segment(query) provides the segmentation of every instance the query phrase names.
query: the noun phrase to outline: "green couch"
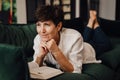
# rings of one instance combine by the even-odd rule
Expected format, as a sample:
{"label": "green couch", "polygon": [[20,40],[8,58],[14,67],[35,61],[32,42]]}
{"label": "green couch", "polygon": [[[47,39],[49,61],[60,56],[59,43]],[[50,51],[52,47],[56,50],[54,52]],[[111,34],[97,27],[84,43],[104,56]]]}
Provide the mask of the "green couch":
{"label": "green couch", "polygon": [[[30,80],[29,71],[27,63],[28,62],[32,60],[32,57],[34,52],[32,48],[33,46],[33,40],[36,34],[37,34],[35,26],[35,24],[10,24],[12,25],[6,24],[0,24],[0,80]],[[115,21],[111,21],[103,19],[100,19],[100,23],[103,27],[102,28],[111,40],[111,41],[113,45],[113,49],[110,51],[103,53],[102,52],[100,56],[96,56],[103,61],[102,62],[101,64],[94,63],[88,64],[83,64],[82,74],[74,73],[65,73],[63,74],[50,79],[51,80],[120,80],[120,57],[119,59],[120,55],[120,28],[118,28],[120,25],[117,24],[117,26],[113,26],[116,28],[110,27],[109,26],[109,24],[116,25]],[[66,25],[77,30],[82,33],[83,28],[78,28],[78,26],[81,26],[85,24],[79,19],[72,19],[74,20],[66,21],[65,20],[64,25]],[[109,32],[109,30],[106,30],[108,27],[111,28],[110,31],[112,31],[112,33]],[[69,25],[70,21],[72,21],[71,26],[70,23]],[[105,26],[107,26],[107,28],[105,29]],[[117,33],[116,30],[115,30],[117,27]],[[120,24],[120,22],[116,22],[118,23]],[[112,22],[114,23],[111,23]],[[72,27],[73,26],[75,27]]]}

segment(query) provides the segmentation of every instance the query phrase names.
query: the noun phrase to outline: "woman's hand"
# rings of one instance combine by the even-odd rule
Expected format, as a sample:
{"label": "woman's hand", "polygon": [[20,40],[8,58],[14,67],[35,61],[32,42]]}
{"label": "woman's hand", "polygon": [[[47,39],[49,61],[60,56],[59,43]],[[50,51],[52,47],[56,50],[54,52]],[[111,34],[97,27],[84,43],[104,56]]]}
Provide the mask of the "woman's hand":
{"label": "woman's hand", "polygon": [[46,42],[45,41],[41,41],[40,46],[40,50],[39,55],[38,53],[35,61],[40,67],[41,65],[42,67],[44,58],[47,54],[49,52],[46,46]]}
{"label": "woman's hand", "polygon": [[47,46],[46,43],[48,42],[42,41],[41,40],[40,47],[40,54],[37,56],[44,58],[47,53],[49,52],[46,46]]}
{"label": "woman's hand", "polygon": [[45,45],[48,51],[54,53],[59,51],[58,45],[57,44],[55,40],[53,39],[49,40],[47,43],[46,41],[46,45]]}

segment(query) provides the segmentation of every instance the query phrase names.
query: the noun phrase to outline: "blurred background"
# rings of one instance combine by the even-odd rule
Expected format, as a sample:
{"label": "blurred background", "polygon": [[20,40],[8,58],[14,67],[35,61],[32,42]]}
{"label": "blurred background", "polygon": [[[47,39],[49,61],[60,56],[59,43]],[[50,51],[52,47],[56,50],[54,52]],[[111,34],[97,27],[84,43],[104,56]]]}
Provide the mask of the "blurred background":
{"label": "blurred background", "polygon": [[0,0],[0,23],[9,24],[25,24],[35,22],[34,13],[36,9],[39,5],[59,5],[63,7],[64,13],[64,19],[69,20],[71,19],[80,17],[84,19],[85,20],[87,20],[89,16],[88,13],[89,10],[92,9],[96,10],[98,12],[98,16],[106,19],[113,20],[120,20],[120,0]]}

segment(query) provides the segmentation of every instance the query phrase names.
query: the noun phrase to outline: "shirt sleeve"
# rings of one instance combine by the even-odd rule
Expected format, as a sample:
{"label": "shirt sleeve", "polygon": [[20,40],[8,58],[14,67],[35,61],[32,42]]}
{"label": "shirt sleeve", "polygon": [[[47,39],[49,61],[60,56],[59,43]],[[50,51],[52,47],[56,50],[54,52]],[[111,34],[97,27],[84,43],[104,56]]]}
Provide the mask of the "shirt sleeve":
{"label": "shirt sleeve", "polygon": [[37,35],[34,39],[34,43],[33,48],[34,50],[33,61],[35,61],[38,53],[39,53],[39,44],[40,46],[39,36]]}
{"label": "shirt sleeve", "polygon": [[69,59],[74,68],[73,74],[74,73],[81,73],[82,65],[83,59],[83,55],[82,57],[83,53],[82,55],[83,51],[83,38],[81,37],[79,37],[74,43],[71,49],[71,51],[69,55]]}
{"label": "shirt sleeve", "polygon": [[[34,40],[34,46],[33,44],[34,53],[33,57],[33,61],[34,63],[36,59],[38,54],[39,54],[40,50],[39,46],[40,48],[40,39],[39,35],[37,35]],[[43,65],[46,65],[45,61],[44,63],[43,61]],[[46,58],[45,56],[44,61]]]}

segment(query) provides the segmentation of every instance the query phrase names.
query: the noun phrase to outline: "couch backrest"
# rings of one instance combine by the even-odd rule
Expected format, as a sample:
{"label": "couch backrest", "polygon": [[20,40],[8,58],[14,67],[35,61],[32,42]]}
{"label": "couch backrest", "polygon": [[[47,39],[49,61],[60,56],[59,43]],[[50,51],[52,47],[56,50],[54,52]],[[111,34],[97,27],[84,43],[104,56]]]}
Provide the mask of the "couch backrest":
{"label": "couch backrest", "polygon": [[35,24],[0,24],[0,31],[1,29],[0,36],[0,43],[4,43],[13,44],[13,45],[26,47],[30,46],[32,42],[31,42],[34,37],[35,37],[36,33]]}
{"label": "couch backrest", "polygon": [[120,21],[110,20],[102,18],[99,18],[99,22],[102,29],[108,36],[115,37],[120,37]]}
{"label": "couch backrest", "polygon": [[70,28],[74,29],[78,31],[82,34],[84,29],[84,20],[83,22],[82,18],[73,18],[75,19],[68,20],[64,20],[63,23],[63,27]]}
{"label": "couch backrest", "polygon": [[33,46],[33,40],[36,34],[37,34],[36,31],[35,24],[0,24],[0,31],[1,29],[0,34],[0,43],[4,43],[12,45],[17,46],[23,47],[26,53],[30,53],[27,55],[32,55],[33,53],[33,48],[32,50]]}
{"label": "couch backrest", "polygon": [[[120,35],[120,21],[110,20],[99,17],[98,16],[98,20],[100,25],[102,29],[105,33],[107,35],[111,37],[119,37]],[[63,22],[63,26],[69,28],[75,29],[80,32],[81,32],[82,35],[84,28],[85,27],[87,22],[81,18],[79,17],[80,18],[75,18],[70,20],[66,20]]]}

